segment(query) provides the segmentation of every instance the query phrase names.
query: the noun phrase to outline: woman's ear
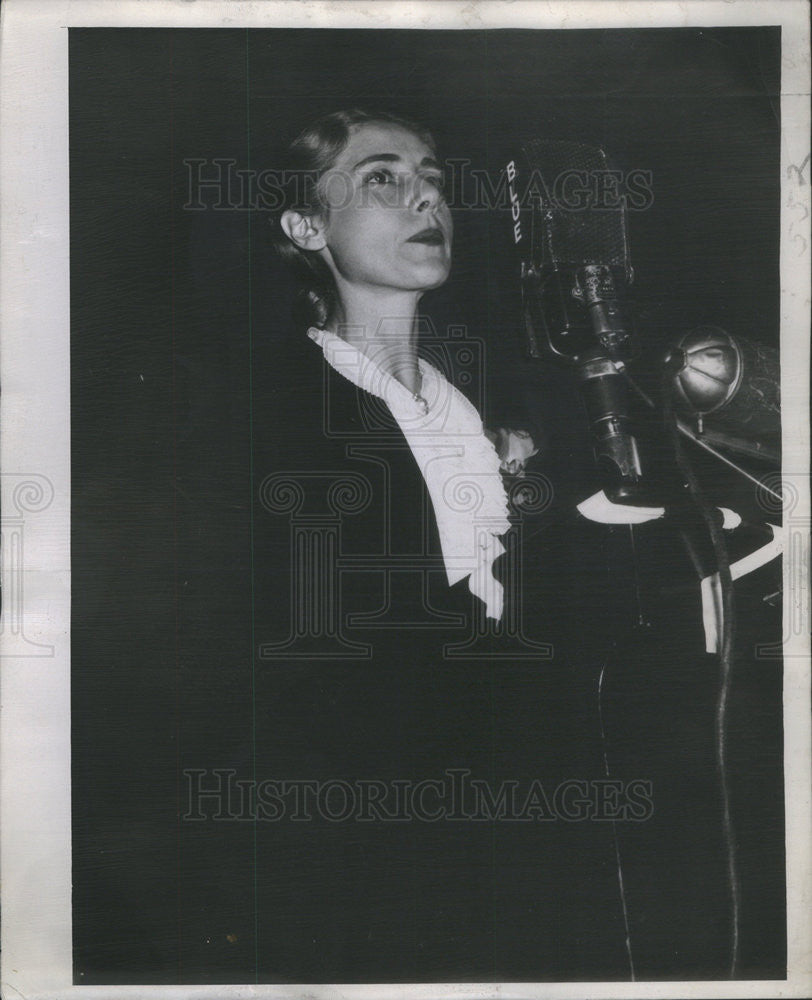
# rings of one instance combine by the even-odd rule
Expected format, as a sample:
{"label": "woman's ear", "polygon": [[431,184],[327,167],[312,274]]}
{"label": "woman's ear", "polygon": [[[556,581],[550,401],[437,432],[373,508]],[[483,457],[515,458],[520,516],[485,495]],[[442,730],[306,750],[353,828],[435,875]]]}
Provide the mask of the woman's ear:
{"label": "woman's ear", "polygon": [[293,210],[286,210],[281,217],[281,227],[289,239],[300,249],[315,251],[323,249],[326,245],[326,240],[323,229],[318,216],[309,216]]}

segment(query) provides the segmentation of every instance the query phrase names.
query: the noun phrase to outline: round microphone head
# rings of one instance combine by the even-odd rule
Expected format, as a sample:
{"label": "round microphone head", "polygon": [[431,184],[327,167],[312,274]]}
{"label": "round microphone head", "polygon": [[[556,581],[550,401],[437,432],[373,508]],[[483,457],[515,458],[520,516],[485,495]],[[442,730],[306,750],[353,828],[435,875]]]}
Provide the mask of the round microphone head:
{"label": "round microphone head", "polygon": [[740,349],[733,338],[721,328],[712,326],[703,326],[687,333],[678,342],[672,356],[681,357],[683,363],[674,379],[677,398],[684,408],[695,414],[705,415],[721,409],[734,397],[741,383],[743,369]]}

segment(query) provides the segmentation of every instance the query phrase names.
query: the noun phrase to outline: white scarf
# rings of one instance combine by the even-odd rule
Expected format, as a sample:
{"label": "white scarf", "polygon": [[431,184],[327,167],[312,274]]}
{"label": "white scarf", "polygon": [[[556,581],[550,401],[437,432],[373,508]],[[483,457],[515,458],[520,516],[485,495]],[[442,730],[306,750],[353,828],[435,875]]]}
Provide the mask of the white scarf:
{"label": "white scarf", "polygon": [[422,381],[420,395],[413,394],[398,380],[381,369],[375,361],[332,332],[311,328],[307,334],[321,347],[328,363],[350,382],[384,401],[401,429],[423,476],[434,509],[449,586],[469,576],[469,590],[484,602],[487,616],[500,621],[503,611],[503,587],[493,576],[493,562],[506,550],[499,537],[510,528],[506,495],[499,470],[500,460],[491,441],[485,436],[482,421],[475,407],[435,368],[421,357],[418,361]]}

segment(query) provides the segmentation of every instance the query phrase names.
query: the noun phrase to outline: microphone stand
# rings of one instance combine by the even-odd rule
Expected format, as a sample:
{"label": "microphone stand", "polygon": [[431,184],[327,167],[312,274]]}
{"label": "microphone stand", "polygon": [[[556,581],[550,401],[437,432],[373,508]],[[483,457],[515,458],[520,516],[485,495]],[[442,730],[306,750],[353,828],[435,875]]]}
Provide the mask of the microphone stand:
{"label": "microphone stand", "polygon": [[[623,198],[603,200],[598,194],[580,206],[569,203],[555,185],[565,175],[607,177],[607,160],[604,151],[576,143],[534,139],[523,142],[517,156],[504,165],[511,202],[510,229],[521,266],[522,313],[530,358],[548,358],[576,366],[583,400],[589,420],[596,463],[602,474],[603,491],[579,506],[579,513],[608,525],[625,523],[629,528],[631,568],[634,579],[635,626],[648,625],[641,606],[641,574],[634,524],[663,517],[679,534],[701,584],[704,610],[709,578],[721,581],[723,617],[715,623],[720,646],[721,677],[716,727],[716,749],[722,789],[732,932],[730,976],[736,977],[738,965],[739,894],[725,758],[725,719],[733,651],[733,604],[732,577],[719,514],[704,495],[679,442],[687,438],[780,502],[780,495],[714,447],[714,443],[759,458],[777,459],[759,446],[714,433],[710,439],[696,433],[674,413],[671,386],[663,378],[665,424],[682,482],[675,481],[665,504],[651,493],[643,475],[627,402],[627,382],[652,410],[657,407],[629,376],[625,365],[635,354],[630,323],[625,318],[625,291],[632,278]],[[626,947],[632,980],[635,974],[620,853],[616,838],[618,879],[626,931]],[[615,593],[624,581],[619,558],[608,558],[607,567]],[[601,670],[598,695],[602,739],[604,734],[601,699],[610,652]],[[591,501],[602,498],[610,503],[601,517]],[[618,615],[613,649],[617,648],[623,616]],[[608,536],[618,541],[617,529]],[[533,183],[540,176],[541,190]]]}
{"label": "microphone stand", "polygon": [[[628,374],[625,362],[631,354],[631,338],[625,327],[613,285],[611,268],[589,264],[576,273],[571,295],[588,308],[593,335],[592,346],[584,348],[583,338],[577,356],[568,356],[555,346],[542,305],[542,293],[552,314],[558,348],[572,329],[567,317],[566,285],[556,267],[543,283],[535,266],[522,262],[522,296],[525,328],[530,357],[540,359],[546,354],[579,365],[579,379],[592,430],[595,458],[607,484],[603,494],[617,507],[640,510],[653,502],[644,489],[637,446],[626,409],[622,385],[628,384],[650,409],[657,410],[654,402]],[[718,450],[674,414],[670,396],[664,402],[667,429],[671,434],[678,468],[690,490],[692,501],[679,493],[652,517],[664,516],[678,532],[701,585],[715,577],[721,580],[721,619],[714,603],[715,623],[721,674],[716,716],[716,755],[720,778],[730,906],[731,936],[730,978],[737,977],[739,957],[740,890],[727,767],[727,713],[734,653],[734,602],[729,559],[722,536],[722,516],[705,498],[679,444],[680,437],[688,439],[781,503],[781,495]],[[628,522],[631,564],[634,581],[635,626],[638,630],[650,624],[642,609],[640,568],[634,526],[635,517]],[[619,887],[625,930],[625,943],[632,982],[636,978],[618,833],[612,822]],[[604,677],[613,653],[609,653],[600,671],[597,696],[605,772],[609,776],[602,702]],[[739,449],[762,458],[777,458],[759,446]],[[666,397],[669,392],[668,380],[673,366],[667,358],[663,381]],[[547,342],[542,348],[535,331],[544,330]],[[736,445],[720,434],[717,443]],[[608,566],[610,574],[617,571],[611,559]]]}

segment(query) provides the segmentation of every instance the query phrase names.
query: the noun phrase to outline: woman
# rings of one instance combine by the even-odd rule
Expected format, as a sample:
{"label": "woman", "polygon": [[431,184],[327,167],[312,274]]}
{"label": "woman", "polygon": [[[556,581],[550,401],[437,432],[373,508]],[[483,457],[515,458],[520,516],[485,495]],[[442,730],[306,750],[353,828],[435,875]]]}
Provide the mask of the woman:
{"label": "woman", "polygon": [[[297,981],[374,981],[581,977],[615,962],[622,936],[599,937],[608,917],[598,898],[608,883],[610,922],[618,917],[606,827],[597,846],[587,825],[539,824],[538,800],[523,823],[512,822],[503,792],[509,783],[520,785],[518,811],[533,779],[551,793],[564,778],[598,773],[581,680],[569,661],[551,663],[543,631],[568,617],[560,574],[546,574],[543,599],[537,592],[530,636],[516,610],[524,591],[521,573],[506,571],[505,547],[513,513],[496,450],[476,409],[456,387],[418,307],[423,293],[446,282],[451,266],[452,222],[434,142],[422,128],[397,118],[354,111],[331,114],[302,133],[292,146],[291,197],[278,219],[278,239],[301,284],[296,310],[300,333],[289,340],[290,369],[275,366],[268,383],[277,410],[268,440],[262,499],[269,516],[256,521],[255,551],[269,555],[256,570],[257,616],[264,666],[257,676],[257,760],[267,762],[268,778],[291,774],[317,781],[376,782],[376,808],[342,826],[322,814],[310,823],[260,828],[262,938],[272,943],[266,976]],[[486,782],[485,795],[448,800],[449,771]],[[520,463],[534,448],[515,434],[509,445],[525,450],[504,460]],[[421,793],[407,804],[392,793],[397,784]],[[288,866],[295,873],[293,890],[273,874]],[[436,364],[420,356],[422,334]]]}
{"label": "woman", "polygon": [[[431,136],[420,127],[393,116],[352,111],[331,114],[300,135],[293,145],[294,178],[308,180],[298,204],[280,214],[281,249],[305,278],[300,304],[310,337],[321,347],[328,364],[362,389],[384,400],[410,447],[428,489],[439,532],[449,585],[468,577],[471,591],[484,602],[487,616],[499,620],[503,611],[502,587],[492,576],[493,561],[505,551],[500,538],[509,528],[506,492],[499,473],[501,462],[514,475],[535,451],[530,435],[500,428],[498,434],[486,432],[473,406],[432,364],[418,356],[418,305],[424,292],[445,283],[450,271],[453,228],[450,210],[444,198],[442,171]],[[480,499],[473,524],[470,506],[453,502],[464,482]],[[493,442],[500,444],[503,455],[498,456]]]}

